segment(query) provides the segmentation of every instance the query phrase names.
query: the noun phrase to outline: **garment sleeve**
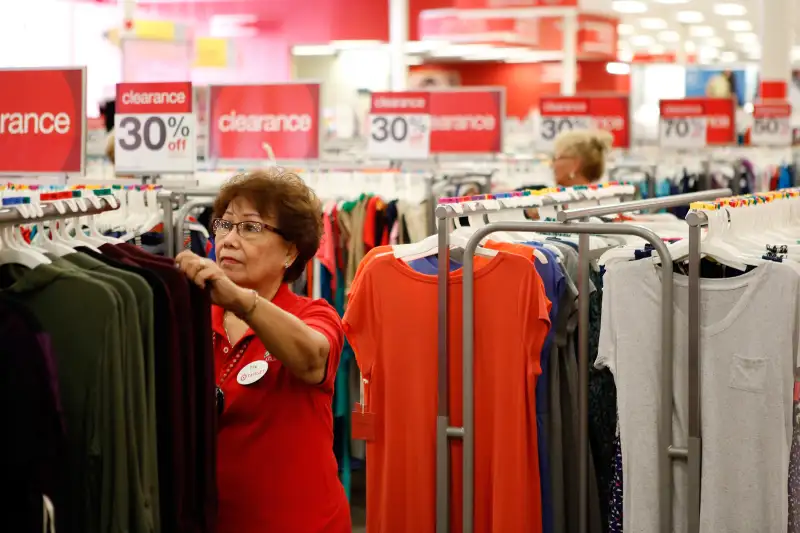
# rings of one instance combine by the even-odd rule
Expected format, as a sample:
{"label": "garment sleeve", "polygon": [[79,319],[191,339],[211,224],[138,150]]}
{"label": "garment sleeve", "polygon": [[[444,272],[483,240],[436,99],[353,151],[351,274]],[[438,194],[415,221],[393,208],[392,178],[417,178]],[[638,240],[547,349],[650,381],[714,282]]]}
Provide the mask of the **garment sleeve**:
{"label": "garment sleeve", "polygon": [[372,274],[369,269],[365,268],[361,275],[360,282],[353,286],[355,290],[351,293],[343,320],[344,331],[350,344],[353,349],[360,372],[365,379],[369,379],[375,356],[378,348],[375,336],[373,332],[375,318],[374,307],[374,291],[372,287]]}
{"label": "garment sleeve", "polygon": [[301,318],[305,324],[324,335],[329,343],[329,351],[326,366],[325,378],[319,386],[323,388],[333,390],[336,373],[338,368],[344,341],[344,335],[341,320],[335,310],[328,303],[321,299],[317,299],[312,302],[304,312]]}
{"label": "garment sleeve", "polygon": [[[531,271],[526,282],[521,283],[520,302],[521,329],[527,354],[529,354],[528,379],[531,386],[535,387],[536,378],[542,373],[541,366],[541,354],[543,346],[551,325],[549,315],[550,303],[546,296],[545,290],[540,277],[531,263]],[[523,288],[527,286],[527,291]]]}
{"label": "garment sleeve", "polygon": [[601,312],[600,329],[598,347],[598,354],[594,364],[595,368],[600,369],[607,368],[616,376],[616,365],[617,361],[616,354],[617,350],[616,341],[617,336],[613,310],[614,304],[613,296],[617,291],[614,290],[617,276],[612,266],[606,271],[603,281],[604,285]]}

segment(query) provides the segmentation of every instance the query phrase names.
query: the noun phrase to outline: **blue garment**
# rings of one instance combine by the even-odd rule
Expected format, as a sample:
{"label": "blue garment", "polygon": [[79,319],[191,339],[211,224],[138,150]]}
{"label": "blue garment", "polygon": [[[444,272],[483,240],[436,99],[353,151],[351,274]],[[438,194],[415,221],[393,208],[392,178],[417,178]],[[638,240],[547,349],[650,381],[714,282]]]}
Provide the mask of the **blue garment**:
{"label": "blue garment", "polygon": [[208,254],[208,258],[213,260],[216,261],[215,249],[215,245],[213,237],[212,236],[209,240],[211,246]]}

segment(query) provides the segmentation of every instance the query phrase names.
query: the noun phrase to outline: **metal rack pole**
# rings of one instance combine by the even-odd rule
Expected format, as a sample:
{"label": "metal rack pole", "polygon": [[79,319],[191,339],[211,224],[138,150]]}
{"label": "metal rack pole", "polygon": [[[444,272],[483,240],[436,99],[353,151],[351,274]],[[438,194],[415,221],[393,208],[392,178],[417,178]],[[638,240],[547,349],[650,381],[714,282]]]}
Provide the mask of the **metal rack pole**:
{"label": "metal rack pole", "polygon": [[173,209],[172,202],[175,195],[170,191],[163,190],[158,192],[157,197],[161,208],[162,214],[164,241],[167,257],[175,257],[175,237],[172,217]]}
{"label": "metal rack pole", "polygon": [[689,382],[688,393],[689,397],[688,410],[688,470],[687,533],[698,533],[700,529],[701,475],[702,452],[700,363],[701,352],[700,333],[701,329],[700,286],[700,267],[701,259],[700,250],[701,228],[709,223],[705,212],[689,212],[686,218],[689,228],[689,280],[688,295],[689,299],[688,324],[688,376]]}
{"label": "metal rack pole", "polygon": [[438,400],[437,404],[436,481],[436,533],[450,533],[449,520],[449,446],[450,429],[447,374],[448,376],[448,308],[449,286],[449,252],[448,211],[441,206],[437,206],[435,211],[438,225],[438,250],[439,254],[438,269],[438,315],[437,330],[438,334],[437,357],[437,384]]}
{"label": "metal rack pole", "polygon": [[113,206],[108,199],[102,196],[98,196],[104,203],[99,208],[92,205],[88,205],[86,211],[72,211],[69,206],[64,207],[69,211],[61,214],[54,204],[44,202],[41,204],[42,216],[32,217],[25,217],[15,208],[12,206],[0,208],[0,224],[4,225],[11,224],[30,224],[47,221],[79,217],[91,216],[118,209],[120,205]]}
{"label": "metal rack pole", "polygon": [[[579,327],[578,331],[579,401],[579,431],[578,456],[579,477],[578,482],[579,492],[578,496],[579,508],[578,524],[580,532],[588,532],[588,496],[589,492],[588,485],[589,456],[590,452],[589,443],[588,403],[589,349],[589,327]],[[589,302],[590,286],[589,273],[590,235],[586,233],[580,233],[578,239],[579,264],[578,277],[578,299],[579,323],[588,324],[590,320],[590,307]],[[582,221],[587,222],[588,218]]]}
{"label": "metal rack pole", "polygon": [[[473,523],[474,451],[474,391],[472,387],[474,372],[474,254],[480,241],[494,232],[503,231],[545,233],[627,235],[637,236],[649,242],[661,258],[663,264],[671,264],[671,257],[666,245],[654,232],[644,227],[626,224],[607,224],[579,223],[566,225],[557,223],[539,222],[510,222],[506,223],[493,223],[476,229],[475,233],[470,237],[465,248],[463,267],[463,395],[464,428],[449,428],[463,431],[463,485],[464,496],[463,509],[463,533],[474,533]],[[671,269],[664,269],[662,276],[662,337],[668,341],[662,341],[662,348],[666,357],[671,360],[673,320],[673,274]],[[587,293],[581,297],[586,300]]]}
{"label": "metal rack pole", "polygon": [[[175,225],[175,241],[173,249],[173,257],[174,257],[181,252],[181,246],[186,216],[194,209],[198,207],[208,207],[212,206],[214,201],[213,199],[206,198],[204,199],[193,199],[188,201],[178,210]],[[213,196],[217,196],[215,192]]]}
{"label": "metal rack pole", "polygon": [[623,212],[636,211],[648,209],[655,210],[686,205],[696,201],[703,201],[731,195],[731,189],[726,188],[692,193],[681,194],[665,197],[634,201],[623,204],[614,204],[572,209],[559,212],[557,218],[559,222],[567,222],[590,217],[597,217],[618,214]]}

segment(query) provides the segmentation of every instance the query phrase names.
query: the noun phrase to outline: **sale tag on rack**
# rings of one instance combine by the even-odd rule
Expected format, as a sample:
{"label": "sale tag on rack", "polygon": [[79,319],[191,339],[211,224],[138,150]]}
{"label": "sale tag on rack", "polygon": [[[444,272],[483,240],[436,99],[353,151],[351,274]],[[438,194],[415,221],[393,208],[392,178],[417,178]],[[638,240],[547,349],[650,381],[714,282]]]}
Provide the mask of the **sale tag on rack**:
{"label": "sale tag on rack", "polygon": [[431,120],[430,113],[430,98],[428,93],[420,92],[395,92],[393,93],[372,93],[369,120],[368,151],[369,156],[374,158],[398,160],[425,159],[429,157],[430,151]]}
{"label": "sale tag on rack", "polygon": [[562,96],[542,97],[540,101],[540,118],[538,132],[537,147],[542,151],[553,152],[556,138],[562,133],[567,131],[600,129],[612,132],[614,148],[628,148],[630,144],[629,111],[629,104],[628,97],[623,95],[607,95],[603,96],[584,96],[566,97]]}
{"label": "sale tag on rack", "polygon": [[735,103],[733,99],[723,98],[690,98],[678,100],[660,100],[659,143],[662,148],[684,150],[729,144],[735,142]]}
{"label": "sale tag on rack", "polygon": [[196,136],[195,118],[192,110],[193,95],[191,82],[160,82],[156,83],[117,83],[115,125],[115,170],[117,174],[155,174],[190,173],[194,171],[196,163]]}
{"label": "sale tag on rack", "polygon": [[791,124],[792,109],[790,102],[769,102],[754,103],[753,114],[753,124],[750,134],[750,144],[756,146],[781,147],[787,147],[792,145],[793,134]]}

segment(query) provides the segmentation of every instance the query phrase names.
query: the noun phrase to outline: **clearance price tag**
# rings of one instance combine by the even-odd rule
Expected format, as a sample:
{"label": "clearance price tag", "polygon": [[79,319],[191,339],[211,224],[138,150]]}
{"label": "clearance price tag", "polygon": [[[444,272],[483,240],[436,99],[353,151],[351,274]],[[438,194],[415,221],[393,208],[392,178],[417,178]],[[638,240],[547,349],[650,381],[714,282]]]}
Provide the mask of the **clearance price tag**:
{"label": "clearance price tag", "polygon": [[193,94],[190,82],[162,83],[117,83],[115,126],[115,169],[117,174],[153,174],[190,173],[194,171],[196,162],[196,138],[195,117],[192,111]]}
{"label": "clearance price tag", "polygon": [[659,138],[661,147],[668,148],[682,149],[685,148],[690,149],[706,146],[707,131],[707,119],[704,117],[662,117],[660,121],[660,131]]}
{"label": "clearance price tag", "polygon": [[429,157],[430,151],[431,119],[429,109],[429,93],[395,92],[397,93],[373,93],[371,97],[371,108],[369,119],[368,153],[372,158],[399,160],[416,159],[425,159]]}
{"label": "clearance price tag", "polygon": [[764,146],[787,147],[792,145],[792,136],[791,117],[792,113],[791,104],[787,102],[778,102],[774,103],[754,103],[753,118],[753,124],[750,135],[750,143],[755,146]]}

